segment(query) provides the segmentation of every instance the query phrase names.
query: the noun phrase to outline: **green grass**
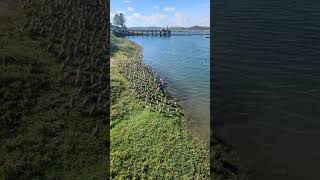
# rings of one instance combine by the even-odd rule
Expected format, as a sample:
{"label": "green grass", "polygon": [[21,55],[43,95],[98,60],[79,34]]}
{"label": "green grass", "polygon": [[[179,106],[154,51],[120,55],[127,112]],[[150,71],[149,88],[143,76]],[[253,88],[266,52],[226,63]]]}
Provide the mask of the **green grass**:
{"label": "green grass", "polygon": [[[132,91],[128,85],[128,81],[118,72],[115,63],[111,67],[111,82],[116,82],[119,86],[115,86],[111,88],[111,123],[110,121],[111,131],[110,136],[111,146],[110,150],[111,156],[111,174],[112,178],[117,179],[138,178],[143,179],[148,178],[159,179],[186,179],[190,178],[201,179],[208,179],[210,173],[209,150],[206,144],[190,135],[186,128],[182,119],[178,118],[168,118],[159,113],[151,111],[141,105],[141,100],[135,98]],[[111,45],[114,44],[116,51],[112,52],[115,61],[127,60],[128,55],[136,48],[138,48],[135,44],[125,39],[117,38],[111,35]]]}
{"label": "green grass", "polygon": [[[61,81],[62,77],[59,61],[55,56],[45,51],[43,44],[44,39],[33,39],[27,34],[20,34],[14,33],[16,24],[19,20],[19,14],[13,14],[8,17],[0,17],[0,105],[0,179],[105,179],[106,170],[105,155],[105,145],[106,133],[105,128],[106,120],[103,120],[99,117],[88,116],[85,110],[80,103],[83,98],[76,91],[75,87]],[[74,104],[72,108],[70,106],[70,99],[74,98]],[[92,133],[97,126],[99,130],[96,134]],[[3,42],[8,42],[2,46]]]}

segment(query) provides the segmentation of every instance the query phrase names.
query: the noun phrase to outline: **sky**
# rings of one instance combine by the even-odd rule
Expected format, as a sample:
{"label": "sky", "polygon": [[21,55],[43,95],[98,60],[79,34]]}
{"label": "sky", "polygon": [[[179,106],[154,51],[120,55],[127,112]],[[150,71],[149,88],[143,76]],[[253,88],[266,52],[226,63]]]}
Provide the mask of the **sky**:
{"label": "sky", "polygon": [[210,26],[210,0],[110,0],[110,17],[111,23],[113,18],[116,13],[123,13],[126,19],[126,27],[133,27],[156,26],[160,27],[175,26],[179,26],[188,27],[196,25],[203,26]]}

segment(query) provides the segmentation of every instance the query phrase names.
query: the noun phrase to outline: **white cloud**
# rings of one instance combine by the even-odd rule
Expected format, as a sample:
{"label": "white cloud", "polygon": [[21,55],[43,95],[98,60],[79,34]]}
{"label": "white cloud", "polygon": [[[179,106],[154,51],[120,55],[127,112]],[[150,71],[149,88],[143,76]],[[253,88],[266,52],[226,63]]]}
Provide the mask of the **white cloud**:
{"label": "white cloud", "polygon": [[113,21],[113,17],[115,16],[115,13],[111,12],[110,13],[110,21]]}
{"label": "white cloud", "polygon": [[125,15],[126,13],[124,10],[118,9],[115,11],[115,14],[120,14],[121,13]]}
{"label": "white cloud", "polygon": [[168,12],[172,12],[175,11],[175,7],[172,7],[168,6],[163,9],[163,10]]}
{"label": "white cloud", "polygon": [[131,1],[129,0],[124,0],[126,1],[122,1],[127,4],[131,3]]}
{"label": "white cloud", "polygon": [[149,16],[145,16],[140,14],[141,13],[133,13],[132,15],[128,16],[127,17],[127,27],[139,26],[163,26],[163,22],[168,18],[168,15],[162,14],[156,13],[158,14],[153,14]]}
{"label": "white cloud", "polygon": [[175,21],[173,23],[174,26],[190,26],[191,24],[191,18],[188,16],[182,13],[178,12],[176,13],[175,14]]}
{"label": "white cloud", "polygon": [[128,8],[127,8],[129,12],[133,12],[134,10],[135,9],[129,6]]}
{"label": "white cloud", "polygon": [[210,24],[210,16],[204,16],[200,18],[199,23],[200,26],[208,26],[209,28]]}
{"label": "white cloud", "polygon": [[176,11],[176,9],[172,7],[166,7],[167,9],[167,13],[163,11],[158,11],[163,8],[158,6],[157,5],[153,6],[154,11],[150,14],[142,14],[138,12],[133,8],[129,5],[126,9],[118,8],[110,13],[110,21],[112,22],[115,14],[123,13],[125,15],[126,21],[126,26],[129,27],[134,27],[153,26],[166,27],[167,25],[172,26],[180,26],[189,27],[195,25],[205,26],[209,26],[210,28],[210,16],[195,17],[187,16],[189,15],[183,12]]}

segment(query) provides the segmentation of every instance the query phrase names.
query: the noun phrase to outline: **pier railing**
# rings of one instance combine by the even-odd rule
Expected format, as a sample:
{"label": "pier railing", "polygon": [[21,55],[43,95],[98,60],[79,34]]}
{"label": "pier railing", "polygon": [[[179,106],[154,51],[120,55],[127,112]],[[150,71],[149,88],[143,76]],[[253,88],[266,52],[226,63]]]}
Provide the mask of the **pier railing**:
{"label": "pier railing", "polygon": [[116,36],[154,36],[165,37],[173,35],[181,35],[185,36],[194,35],[199,35],[210,36],[210,30],[172,30],[167,28],[165,29],[152,30],[148,29],[125,29],[117,28],[119,29],[114,29],[113,32]]}
{"label": "pier railing", "polygon": [[127,29],[124,29],[116,31],[114,33],[119,36],[161,36],[169,36],[171,35],[171,31],[166,29],[158,30],[137,30]]}

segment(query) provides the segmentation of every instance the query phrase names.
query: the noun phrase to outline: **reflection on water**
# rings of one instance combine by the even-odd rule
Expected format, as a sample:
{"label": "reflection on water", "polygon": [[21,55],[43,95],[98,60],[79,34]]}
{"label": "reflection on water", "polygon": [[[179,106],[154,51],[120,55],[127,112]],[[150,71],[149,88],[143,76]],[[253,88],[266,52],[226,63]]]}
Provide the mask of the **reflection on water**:
{"label": "reflection on water", "polygon": [[214,114],[215,118],[214,125],[216,134],[234,147],[239,153],[242,161],[249,165],[254,174],[254,179],[298,179],[320,179],[319,169],[320,155],[320,113],[320,35],[320,12],[319,8],[320,2],[315,0],[305,1],[290,0],[285,1],[245,0],[229,0],[225,1],[217,1],[217,18],[215,22],[215,54],[217,82],[214,105],[215,109]]}
{"label": "reflection on water", "polygon": [[144,61],[145,63],[150,65],[154,72],[160,76],[167,85],[168,92],[174,96],[178,104],[180,104],[187,113],[192,118],[192,127],[197,130],[197,132],[205,136],[209,137],[210,109],[209,103],[210,93],[210,40],[201,35],[196,35],[192,36],[173,36],[164,38],[156,37],[130,37],[130,39],[136,42],[143,47]]}

